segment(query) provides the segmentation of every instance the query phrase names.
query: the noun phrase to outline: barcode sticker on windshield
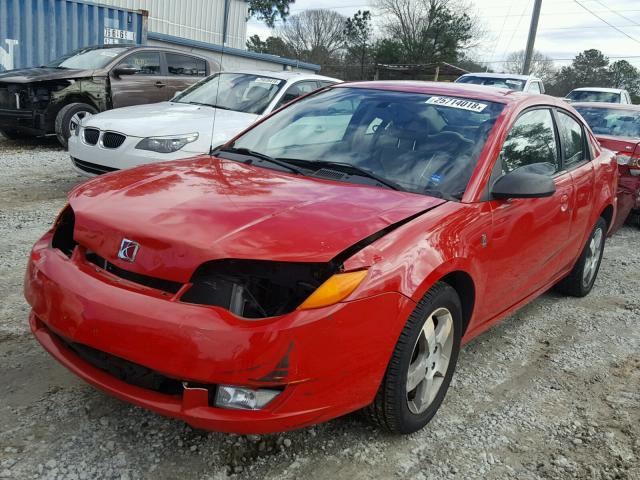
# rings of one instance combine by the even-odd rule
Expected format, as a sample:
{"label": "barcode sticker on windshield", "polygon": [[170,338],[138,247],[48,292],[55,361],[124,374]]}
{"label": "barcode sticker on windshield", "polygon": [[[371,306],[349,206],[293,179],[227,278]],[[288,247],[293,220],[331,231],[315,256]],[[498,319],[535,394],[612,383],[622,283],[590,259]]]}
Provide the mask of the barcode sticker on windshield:
{"label": "barcode sticker on windshield", "polygon": [[260,83],[276,85],[280,83],[282,81],[281,80],[270,78],[258,77],[260,78],[256,78],[255,81],[256,83]]}
{"label": "barcode sticker on windshield", "polygon": [[481,112],[488,106],[485,104],[473,101],[454,98],[448,97],[444,97],[434,96],[430,98],[424,103],[436,105],[467,110],[475,112]]}

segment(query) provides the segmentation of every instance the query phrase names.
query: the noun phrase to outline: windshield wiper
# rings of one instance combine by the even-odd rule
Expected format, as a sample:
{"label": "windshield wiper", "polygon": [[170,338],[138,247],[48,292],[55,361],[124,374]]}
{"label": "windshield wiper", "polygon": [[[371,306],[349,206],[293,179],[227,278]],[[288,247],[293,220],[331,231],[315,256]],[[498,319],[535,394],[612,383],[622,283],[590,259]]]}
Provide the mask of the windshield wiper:
{"label": "windshield wiper", "polygon": [[230,108],[218,105],[211,104],[202,102],[196,102],[192,101],[184,102],[179,101],[175,103],[185,103],[195,105],[206,106],[223,110],[231,110]]}
{"label": "windshield wiper", "polygon": [[354,174],[372,179],[385,186],[391,189],[399,191],[407,191],[405,188],[393,181],[383,177],[369,170],[346,162],[326,161],[314,161],[278,158],[278,160],[283,161],[301,162],[305,164],[305,166],[317,165],[321,167],[327,167],[342,171],[351,170]]}
{"label": "windshield wiper", "polygon": [[225,148],[219,149],[211,153],[214,155],[218,152],[224,152],[235,153],[250,156],[263,161],[274,164],[287,169],[292,172],[298,174],[304,174],[304,172],[298,168],[292,165],[287,162],[276,159],[269,156],[265,154],[258,152],[245,148],[240,148],[229,147]]}

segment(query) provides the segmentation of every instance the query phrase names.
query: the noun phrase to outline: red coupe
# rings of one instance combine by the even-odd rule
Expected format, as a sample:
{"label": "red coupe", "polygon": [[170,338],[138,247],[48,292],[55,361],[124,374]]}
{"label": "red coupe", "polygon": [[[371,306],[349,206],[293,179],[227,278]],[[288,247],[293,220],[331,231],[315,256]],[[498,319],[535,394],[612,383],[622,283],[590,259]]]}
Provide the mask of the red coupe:
{"label": "red coupe", "polygon": [[205,429],[242,433],[283,431],[321,422],[363,408],[372,420],[389,431],[407,433],[420,429],[437,413],[451,381],[461,345],[555,285],[568,295],[583,296],[592,290],[616,207],[617,167],[613,154],[600,148],[588,127],[568,104],[550,97],[476,86],[399,82],[365,82],[329,87],[285,106],[208,156],[108,174],[78,186],[48,233],[34,245],[26,274],[25,295],[32,308],[30,323],[35,337],[53,357],[89,383],[117,397]]}
{"label": "red coupe", "polygon": [[617,195],[618,204],[617,214],[614,220],[612,233],[622,225],[632,212],[636,213],[637,218],[640,214],[640,105],[601,103],[576,103],[571,105],[584,117],[602,146],[616,153],[620,177]]}

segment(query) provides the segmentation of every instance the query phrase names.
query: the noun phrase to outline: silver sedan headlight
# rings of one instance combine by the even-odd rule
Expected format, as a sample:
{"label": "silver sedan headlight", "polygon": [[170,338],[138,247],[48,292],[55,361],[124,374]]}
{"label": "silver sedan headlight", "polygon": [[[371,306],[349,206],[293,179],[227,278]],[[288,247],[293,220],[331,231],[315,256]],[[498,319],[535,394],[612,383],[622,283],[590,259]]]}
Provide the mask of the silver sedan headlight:
{"label": "silver sedan headlight", "polygon": [[191,134],[157,137],[148,137],[143,139],[136,145],[136,149],[152,151],[160,153],[172,153],[179,150],[189,143],[196,141],[199,137],[199,133],[191,133]]}

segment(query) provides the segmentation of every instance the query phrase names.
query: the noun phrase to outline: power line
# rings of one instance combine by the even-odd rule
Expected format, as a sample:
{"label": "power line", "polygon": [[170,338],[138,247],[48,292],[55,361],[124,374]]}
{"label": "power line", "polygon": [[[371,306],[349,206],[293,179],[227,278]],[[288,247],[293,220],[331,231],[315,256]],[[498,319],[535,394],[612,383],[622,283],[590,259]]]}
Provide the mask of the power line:
{"label": "power line", "polygon": [[617,27],[611,24],[607,21],[592,11],[584,5],[577,0],[574,0],[574,2],[593,15],[609,26],[630,39],[640,44],[640,40],[637,39],[629,35],[625,32]]}
{"label": "power line", "polygon": [[635,20],[631,19],[612,9],[603,3],[599,0],[595,0],[597,3],[601,5],[608,10],[618,16],[632,23],[633,25],[640,26]]}

